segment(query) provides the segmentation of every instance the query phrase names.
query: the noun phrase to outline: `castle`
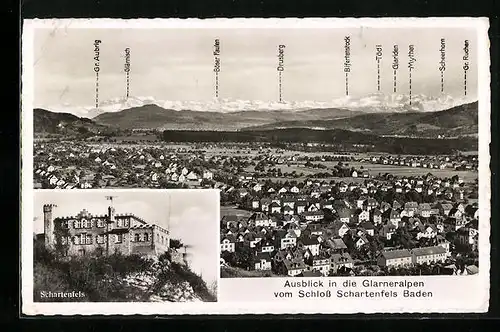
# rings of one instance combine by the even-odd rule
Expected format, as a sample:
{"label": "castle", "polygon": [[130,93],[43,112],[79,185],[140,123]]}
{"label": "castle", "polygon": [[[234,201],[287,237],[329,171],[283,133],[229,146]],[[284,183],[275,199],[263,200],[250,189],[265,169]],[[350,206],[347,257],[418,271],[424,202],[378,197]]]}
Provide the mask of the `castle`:
{"label": "castle", "polygon": [[52,212],[54,205],[46,203],[43,207],[44,217],[44,239],[46,247],[62,249],[65,255],[83,255],[87,253],[95,253],[107,255],[119,252],[125,255],[137,254],[151,256],[158,256],[169,249],[169,231],[155,224],[149,224],[140,218],[132,214],[115,214],[115,207],[109,206],[105,215],[93,215],[84,209],[75,216],[53,218]]}

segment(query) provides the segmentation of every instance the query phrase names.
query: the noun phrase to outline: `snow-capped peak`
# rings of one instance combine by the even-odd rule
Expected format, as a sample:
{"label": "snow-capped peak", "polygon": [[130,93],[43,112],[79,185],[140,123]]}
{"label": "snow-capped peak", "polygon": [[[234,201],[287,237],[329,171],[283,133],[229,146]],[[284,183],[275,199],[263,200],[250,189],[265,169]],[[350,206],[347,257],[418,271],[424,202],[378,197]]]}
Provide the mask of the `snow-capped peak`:
{"label": "snow-capped peak", "polygon": [[272,101],[248,100],[223,98],[204,101],[171,101],[159,100],[150,96],[142,97],[134,96],[127,98],[114,98],[101,102],[98,108],[92,107],[73,107],[69,105],[62,105],[46,108],[52,111],[72,113],[79,116],[92,118],[106,112],[118,112],[130,108],[153,104],[166,109],[170,109],[179,111],[186,110],[205,112],[220,112],[225,113],[247,111],[267,111],[271,110],[298,111],[310,109],[337,108],[374,112],[437,111],[474,101],[474,99],[460,97],[456,98],[452,96],[443,94],[436,97],[429,97],[422,94],[412,95],[410,100],[410,95],[400,94],[390,94],[375,93],[362,97],[345,96],[327,101]]}

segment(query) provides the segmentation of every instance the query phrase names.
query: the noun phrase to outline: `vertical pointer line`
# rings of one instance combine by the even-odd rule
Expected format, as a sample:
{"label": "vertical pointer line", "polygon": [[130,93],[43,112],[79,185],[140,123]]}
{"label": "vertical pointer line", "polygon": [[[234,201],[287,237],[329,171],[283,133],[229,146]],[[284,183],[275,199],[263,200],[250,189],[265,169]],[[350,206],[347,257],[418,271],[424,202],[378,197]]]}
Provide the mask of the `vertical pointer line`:
{"label": "vertical pointer line", "polygon": [[444,90],[444,75],[442,70],[441,72],[441,91],[443,94]]}
{"label": "vertical pointer line", "polygon": [[127,72],[126,77],[126,97],[128,100],[129,96],[129,92],[130,80],[130,76],[129,72]]}
{"label": "vertical pointer line", "polygon": [[464,94],[466,97],[467,93],[467,71],[464,71]]}
{"label": "vertical pointer line", "polygon": [[380,93],[380,60],[377,60],[377,89]]}
{"label": "vertical pointer line", "polygon": [[411,106],[412,102],[412,71],[410,67],[409,74],[409,103]]}
{"label": "vertical pointer line", "polygon": [[215,75],[215,97],[218,98],[219,96],[219,74],[216,70]]}
{"label": "vertical pointer line", "polygon": [[99,92],[98,94],[99,86],[99,72],[96,72],[96,77],[95,94],[95,99],[96,109],[98,109],[99,101]]}
{"label": "vertical pointer line", "polygon": [[394,69],[393,72],[393,92],[396,93],[397,91],[397,78],[396,69]]}
{"label": "vertical pointer line", "polygon": [[279,83],[279,102],[282,102],[282,73],[283,72],[279,71],[278,77]]}
{"label": "vertical pointer line", "polygon": [[346,75],[345,80],[345,84],[346,84],[345,86],[346,96],[350,95],[349,94],[348,76],[348,72],[346,72],[345,75]]}

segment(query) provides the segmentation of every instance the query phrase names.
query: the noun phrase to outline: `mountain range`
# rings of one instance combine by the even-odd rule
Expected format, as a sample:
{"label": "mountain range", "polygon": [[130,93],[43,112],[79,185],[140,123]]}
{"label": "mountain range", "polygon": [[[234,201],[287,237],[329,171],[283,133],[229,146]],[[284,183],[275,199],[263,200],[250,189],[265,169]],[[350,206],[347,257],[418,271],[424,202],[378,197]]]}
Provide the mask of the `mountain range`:
{"label": "mountain range", "polygon": [[387,113],[372,113],[355,115],[351,117],[339,119],[294,121],[285,121],[245,128],[244,130],[265,130],[291,128],[313,128],[325,130],[336,129],[343,129],[353,131],[358,131],[381,135],[410,136],[436,136],[440,135],[453,136],[478,135],[478,102],[474,102],[454,107],[443,111],[429,112]]}
{"label": "mountain range", "polygon": [[305,128],[321,130],[340,129],[365,132],[376,135],[383,135],[420,136],[425,137],[445,134],[449,136],[478,135],[478,103],[474,102],[449,108],[445,110],[432,112],[419,112],[415,111],[382,113],[369,113],[358,110],[350,110],[342,108],[325,108],[289,111],[285,110],[253,111],[249,110],[229,113],[187,110],[179,111],[171,109],[165,109],[155,104],[144,105],[115,112],[109,112],[101,114],[91,119],[80,117],[66,113],[57,113],[42,109],[34,109],[34,124],[35,132],[59,133],[84,131],[101,132],[107,128],[134,129],[138,128],[164,130],[205,130],[228,131],[271,130],[289,128]]}
{"label": "mountain range", "polygon": [[442,110],[473,101],[469,98],[457,97],[443,94],[436,96],[428,96],[421,94],[412,95],[410,103],[410,97],[405,94],[392,94],[375,93],[362,97],[345,96],[326,101],[267,101],[232,99],[224,98],[205,101],[171,101],[159,100],[153,97],[142,97],[116,98],[102,101],[97,109],[93,106],[76,106],[68,104],[44,107],[55,112],[70,113],[82,117],[93,118],[105,113],[113,113],[122,111],[127,109],[149,105],[155,105],[165,109],[180,111],[190,110],[200,112],[207,112],[228,113],[254,111],[260,112],[279,111],[286,111],[291,112],[315,109],[346,109],[365,112],[410,112],[414,111],[425,112]]}

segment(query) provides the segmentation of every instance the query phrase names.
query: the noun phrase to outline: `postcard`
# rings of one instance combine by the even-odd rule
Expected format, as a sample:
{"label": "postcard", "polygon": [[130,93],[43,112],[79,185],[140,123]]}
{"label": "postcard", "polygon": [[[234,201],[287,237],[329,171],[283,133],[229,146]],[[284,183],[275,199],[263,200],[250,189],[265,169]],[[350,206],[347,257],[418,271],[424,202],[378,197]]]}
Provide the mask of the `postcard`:
{"label": "postcard", "polygon": [[487,18],[428,18],[116,19],[76,19],[24,20],[22,43],[22,246],[21,250],[22,312],[27,315],[126,315],[411,313],[476,313],[488,311],[490,256],[490,90],[488,24]]}

